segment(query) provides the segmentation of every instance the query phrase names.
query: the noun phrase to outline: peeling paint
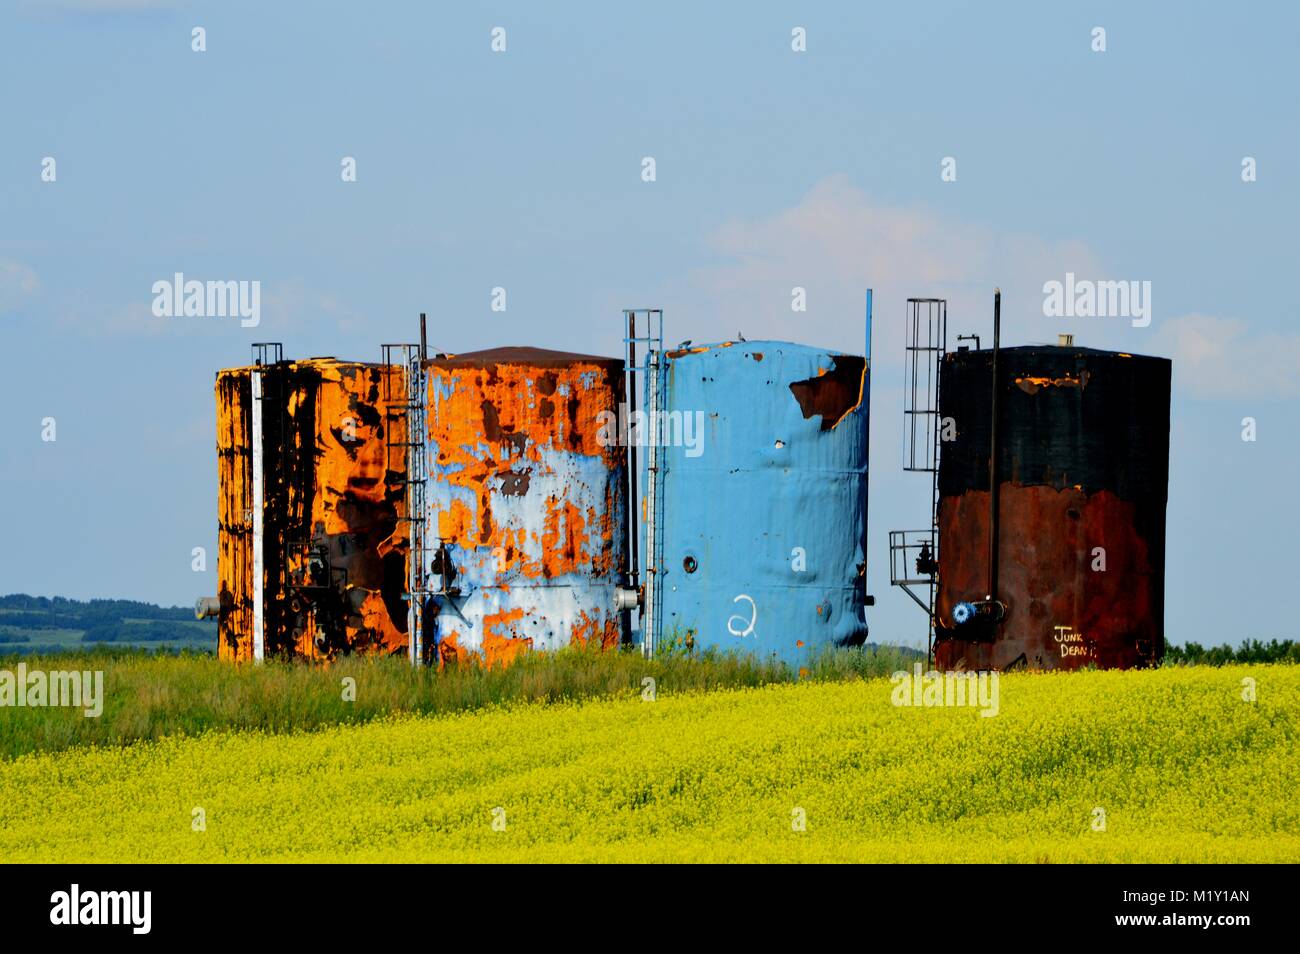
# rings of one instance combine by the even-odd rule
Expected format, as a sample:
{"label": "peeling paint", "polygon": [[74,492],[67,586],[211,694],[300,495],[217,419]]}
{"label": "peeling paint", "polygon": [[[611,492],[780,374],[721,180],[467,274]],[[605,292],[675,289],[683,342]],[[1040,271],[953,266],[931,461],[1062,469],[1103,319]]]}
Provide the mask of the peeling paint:
{"label": "peeling paint", "polygon": [[601,412],[616,413],[622,397],[622,364],[619,360],[524,348],[507,348],[428,362],[430,486],[428,519],[433,537],[445,544],[456,566],[461,590],[437,616],[437,632],[426,636],[451,647],[438,658],[479,656],[489,663],[508,662],[529,648],[550,649],[595,638],[607,647],[623,640],[621,618],[613,611],[613,592],[624,562],[625,449],[600,444]]}
{"label": "peeling paint", "polygon": [[1077,376],[1065,375],[1059,377],[1041,376],[1018,376],[1013,379],[1016,386],[1027,393],[1034,394],[1042,387],[1087,387],[1088,373],[1086,369]]}
{"label": "peeling paint", "polygon": [[835,355],[831,358],[833,368],[818,367],[816,377],[790,383],[789,388],[795,397],[805,418],[821,416],[821,430],[831,430],[846,416],[861,404],[865,385],[865,361],[861,356]]}

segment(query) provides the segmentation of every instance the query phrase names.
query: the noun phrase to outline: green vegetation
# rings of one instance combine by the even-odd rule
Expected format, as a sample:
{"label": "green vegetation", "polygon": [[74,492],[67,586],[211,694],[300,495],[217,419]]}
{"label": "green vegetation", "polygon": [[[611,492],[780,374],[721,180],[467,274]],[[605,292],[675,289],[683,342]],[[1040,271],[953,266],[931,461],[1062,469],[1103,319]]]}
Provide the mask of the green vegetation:
{"label": "green vegetation", "polygon": [[1205,648],[1193,641],[1181,646],[1169,646],[1163,661],[1164,665],[1202,665],[1221,666],[1236,663],[1272,663],[1279,662],[1300,663],[1300,643],[1290,640],[1272,640],[1268,643],[1258,640],[1247,639],[1238,648],[1225,644],[1218,647]]}
{"label": "green vegetation", "polygon": [[[657,690],[671,692],[741,688],[796,681],[835,682],[886,675],[910,667],[924,656],[908,648],[879,646],[829,651],[813,659],[799,674],[781,663],[707,652],[693,653],[678,647],[648,661],[634,651],[607,652],[575,648],[549,654],[530,654],[507,668],[468,665],[445,671],[412,669],[404,657],[341,659],[328,666],[280,662],[237,666],[167,640],[145,649],[113,640],[88,648],[73,642],[66,651],[41,647],[22,656],[0,656],[0,668],[12,669],[20,659],[31,669],[104,671],[104,710],[99,718],[84,718],[77,709],[6,708],[0,721],[0,760],[33,751],[59,750],[82,745],[123,745],[175,735],[197,735],[213,729],[251,729],[280,732],[370,721],[397,713],[432,715],[525,702],[555,703],[641,692],[646,677],[654,679]],[[1170,648],[1165,665],[1222,665],[1243,662],[1298,661],[1294,642],[1277,642],[1207,650],[1195,645]],[[20,651],[30,648],[25,635],[0,633],[0,645]],[[344,698],[344,679],[355,680],[355,702]],[[153,625],[140,622],[122,622],[121,629]]]}
{"label": "green vegetation", "polygon": [[192,609],[184,607],[161,607],[139,601],[98,599],[86,602],[58,597],[51,598],[13,594],[0,597],[0,646],[11,652],[41,654],[85,648],[83,644],[115,643],[156,647],[216,650],[217,627],[214,620],[195,621]]}
{"label": "green vegetation", "polygon": [[[85,631],[80,639],[84,643],[113,642],[131,643],[136,642],[168,642],[180,639],[190,640],[196,637],[189,635],[190,624],[186,624],[182,627],[171,623],[123,621],[116,623],[98,624]],[[197,638],[206,639],[207,633],[200,633]]]}
{"label": "green vegetation", "polygon": [[[442,671],[412,668],[404,657],[341,659],[328,666],[270,661],[262,665],[234,665],[203,653],[158,654],[102,647],[94,651],[23,657],[27,669],[104,671],[103,714],[97,718],[84,718],[79,709],[15,708],[0,710],[0,758],[85,745],[122,745],[174,735],[197,735],[213,729],[249,729],[283,732],[374,720],[394,713],[437,714],[524,702],[553,703],[643,693],[647,676],[658,693],[754,687],[799,680],[800,676],[781,663],[707,653],[688,656],[671,653],[649,661],[636,652],[571,648],[555,653],[526,655],[508,667],[461,666]],[[809,664],[802,679],[836,681],[881,676],[909,667],[918,658],[914,651],[889,647],[831,650]],[[344,697],[348,680],[354,680],[355,702]],[[12,656],[0,668],[11,668],[18,662]]]}

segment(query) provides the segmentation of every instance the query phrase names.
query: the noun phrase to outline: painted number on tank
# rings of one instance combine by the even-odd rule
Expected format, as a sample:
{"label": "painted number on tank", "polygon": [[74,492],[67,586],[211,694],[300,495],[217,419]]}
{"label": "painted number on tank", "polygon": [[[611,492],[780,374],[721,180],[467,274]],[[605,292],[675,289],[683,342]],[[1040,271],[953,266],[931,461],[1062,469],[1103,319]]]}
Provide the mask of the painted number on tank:
{"label": "painted number on tank", "polygon": [[[728,621],[728,630],[732,635],[743,638],[753,634],[756,620],[756,606],[753,599],[749,595],[741,594],[734,598],[733,603],[739,603],[743,601],[748,601],[751,610],[747,621],[744,616],[737,614],[731,615]],[[738,624],[742,628],[737,628]]]}

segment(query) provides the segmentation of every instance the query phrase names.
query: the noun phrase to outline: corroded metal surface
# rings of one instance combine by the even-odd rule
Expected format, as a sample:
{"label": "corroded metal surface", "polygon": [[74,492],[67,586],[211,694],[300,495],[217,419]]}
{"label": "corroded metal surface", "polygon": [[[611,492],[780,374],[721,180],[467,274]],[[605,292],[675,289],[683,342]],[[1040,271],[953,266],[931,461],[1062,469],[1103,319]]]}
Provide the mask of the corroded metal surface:
{"label": "corroded metal surface", "polygon": [[1126,667],[1153,664],[1163,652],[1165,525],[1169,453],[1170,361],[1073,347],[1003,348],[1000,359],[998,598],[1007,606],[1004,621],[955,624],[952,611],[958,603],[979,601],[989,595],[989,422],[992,380],[990,351],[954,352],[945,357],[940,386],[940,414],[956,424],[956,440],[942,445],[939,479],[940,570],[936,609],[936,664],[940,669]]}
{"label": "corroded metal surface", "polygon": [[219,371],[216,380],[218,486],[218,601],[219,656],[225,659],[252,659],[253,596],[251,410],[251,379],[247,368]]}
{"label": "corroded metal surface", "polygon": [[[819,366],[816,375],[806,380],[789,383],[789,387],[799,404],[805,418],[819,417],[821,431],[831,430],[848,414],[860,407],[865,395],[864,359],[858,356],[832,355],[830,369]],[[762,360],[762,352],[755,352],[756,360]]]}
{"label": "corroded metal surface", "polygon": [[[826,646],[862,643],[867,633],[864,615],[869,373],[866,358],[777,341],[740,341],[666,351],[663,411],[670,415],[660,459],[663,504],[658,588],[663,603],[655,646],[712,648],[778,658],[799,669]],[[699,442],[675,438],[693,438],[692,420],[700,421]]]}
{"label": "corroded metal surface", "polygon": [[619,614],[614,609],[614,591],[624,566],[625,448],[601,433],[607,415],[617,414],[623,387],[620,360],[525,348],[508,348],[436,359],[428,362],[429,546],[436,549],[432,566],[434,595],[426,611],[426,648],[441,664],[473,654],[490,663],[508,661],[528,649],[554,649],[576,642],[614,646],[625,638]]}
{"label": "corroded metal surface", "polygon": [[[265,491],[263,548],[266,655],[326,658],[348,653],[396,653],[406,651],[406,612],[402,597],[406,575],[405,532],[402,526],[404,448],[386,446],[391,404],[405,400],[401,368],[314,359],[262,367],[262,453]],[[251,378],[254,368],[222,370],[217,379],[219,482],[219,653],[224,659],[252,659]]]}

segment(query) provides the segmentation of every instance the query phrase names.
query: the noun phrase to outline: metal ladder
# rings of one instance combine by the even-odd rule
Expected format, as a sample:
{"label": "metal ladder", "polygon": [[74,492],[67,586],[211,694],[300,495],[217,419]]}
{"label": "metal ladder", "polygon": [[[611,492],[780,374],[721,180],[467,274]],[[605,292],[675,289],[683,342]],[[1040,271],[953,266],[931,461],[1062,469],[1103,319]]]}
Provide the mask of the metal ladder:
{"label": "metal ladder", "polygon": [[[661,559],[662,543],[658,529],[662,525],[663,513],[662,476],[654,424],[663,398],[663,309],[624,309],[625,331],[624,341],[628,348],[625,387],[629,415],[635,408],[637,374],[644,376],[645,413],[651,432],[646,446],[645,531],[644,564],[645,570],[644,593],[639,616],[643,654],[647,657],[653,656],[658,642],[662,585]],[[639,537],[636,531],[639,473],[637,467],[637,447],[640,435],[635,440],[630,433],[619,437],[627,439],[629,459],[629,507],[634,508],[629,520],[630,533],[629,546],[630,585],[635,588],[641,586],[638,564]],[[637,365],[636,348],[637,343],[646,345],[645,365]],[[644,317],[644,335],[637,335],[637,316]]]}
{"label": "metal ladder", "polygon": [[[931,489],[928,528],[923,530],[891,531],[889,537],[891,573],[891,584],[902,588],[928,615],[927,652],[932,659],[935,633],[935,601],[937,589],[940,539],[938,529],[939,484],[938,473],[943,424],[939,410],[940,373],[946,351],[947,307],[945,299],[909,298],[905,342],[905,430],[904,471],[931,473]],[[914,586],[927,591],[924,601],[913,591]]]}
{"label": "metal ladder", "polygon": [[[382,344],[383,364],[391,369],[384,375],[385,418],[385,471],[402,473],[400,480],[405,489],[405,514],[398,520],[407,526],[407,582],[403,597],[407,604],[408,657],[412,665],[422,665],[424,655],[423,610],[428,594],[428,549],[426,541],[426,510],[429,473],[426,444],[427,380],[422,363],[420,344]],[[403,392],[399,400],[392,387],[393,368],[402,368]],[[393,468],[393,451],[401,448],[401,468]]]}

